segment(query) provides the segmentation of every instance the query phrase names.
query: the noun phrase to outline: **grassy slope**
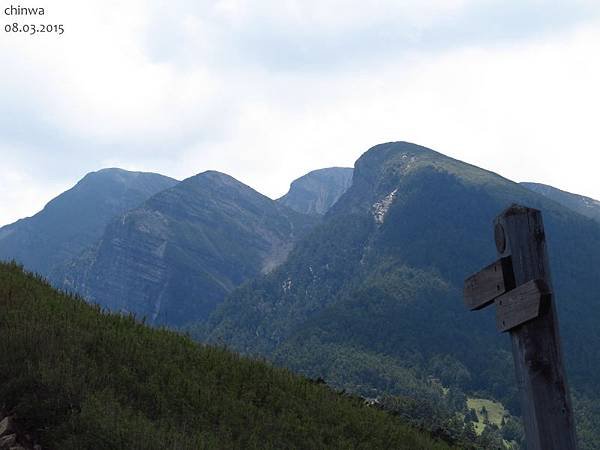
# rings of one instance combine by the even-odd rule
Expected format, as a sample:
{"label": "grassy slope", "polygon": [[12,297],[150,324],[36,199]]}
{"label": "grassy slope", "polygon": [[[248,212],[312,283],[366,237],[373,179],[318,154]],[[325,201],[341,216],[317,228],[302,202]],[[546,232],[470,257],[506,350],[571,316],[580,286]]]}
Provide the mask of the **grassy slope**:
{"label": "grassy slope", "polygon": [[81,301],[58,293],[43,281],[24,273],[15,265],[0,264],[0,407],[16,414],[22,426],[36,435],[45,447],[67,449],[121,449],[274,448],[347,448],[444,449],[448,447],[408,427],[398,419],[308,380],[260,362],[240,357],[223,349],[199,346],[183,336],[163,330],[150,329],[127,317],[105,314]]}
{"label": "grassy slope", "polygon": [[508,414],[501,403],[492,400],[479,398],[469,398],[467,401],[467,405],[469,409],[473,409],[476,411],[478,422],[474,423],[476,431],[479,435],[482,433],[485,427],[485,418],[481,411],[484,406],[487,411],[489,422],[500,427],[502,423],[502,419]]}

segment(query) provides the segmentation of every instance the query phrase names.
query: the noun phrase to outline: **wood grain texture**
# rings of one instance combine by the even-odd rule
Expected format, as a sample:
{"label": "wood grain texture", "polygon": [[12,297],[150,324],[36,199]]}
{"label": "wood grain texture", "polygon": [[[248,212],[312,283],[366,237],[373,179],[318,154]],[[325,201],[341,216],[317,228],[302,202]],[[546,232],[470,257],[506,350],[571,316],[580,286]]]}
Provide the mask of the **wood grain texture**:
{"label": "wood grain texture", "polygon": [[[510,331],[516,374],[522,401],[522,412],[528,450],[575,450],[577,446],[571,401],[564,366],[558,328],[558,322],[554,298],[547,296],[548,301],[542,302],[538,317]],[[506,247],[499,256],[504,257],[511,256],[515,284],[506,288],[511,289],[534,280],[542,280],[551,292],[552,287],[543,221],[541,211],[517,205],[513,205],[498,216],[495,223],[502,226],[506,236]]]}
{"label": "wood grain texture", "polygon": [[503,294],[507,291],[505,279],[512,270],[510,268],[510,258],[501,258],[501,259],[489,265],[479,272],[471,276],[465,281],[464,290],[464,297],[465,305],[471,310],[477,310],[487,306],[494,302],[495,299]]}
{"label": "wood grain texture", "polygon": [[498,331],[503,332],[510,330],[522,324],[539,316],[540,309],[544,295],[548,295],[549,292],[543,280],[533,280],[516,288],[499,297],[495,300],[496,310],[496,321]]}

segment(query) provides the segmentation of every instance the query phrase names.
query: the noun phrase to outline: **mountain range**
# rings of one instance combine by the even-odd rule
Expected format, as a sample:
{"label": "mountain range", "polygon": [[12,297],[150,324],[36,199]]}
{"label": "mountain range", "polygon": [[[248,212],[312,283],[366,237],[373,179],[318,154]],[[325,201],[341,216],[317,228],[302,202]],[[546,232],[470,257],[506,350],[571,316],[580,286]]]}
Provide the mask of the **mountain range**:
{"label": "mountain range", "polygon": [[[55,199],[40,214],[0,229],[0,258],[16,260],[49,278],[56,287],[75,292],[113,311],[130,312],[152,324],[187,328],[199,341],[226,346],[246,355],[258,356],[313,378],[323,378],[328,384],[387,404],[399,414],[421,417],[424,406],[411,406],[393,399],[422,399],[429,411],[444,408],[445,426],[466,409],[467,399],[476,396],[498,400],[513,414],[519,415],[520,407],[512,374],[512,359],[508,339],[496,332],[493,311],[467,312],[462,301],[463,279],[496,258],[491,223],[497,214],[514,202],[543,210],[568,371],[574,397],[583,449],[597,448],[600,441],[600,383],[593,375],[600,367],[600,328],[596,327],[600,311],[597,269],[600,265],[600,224],[595,220],[599,202],[542,185],[518,183],[412,143],[394,142],[372,147],[356,163],[354,169],[333,168],[314,171],[293,182],[287,195],[273,201],[225,174],[208,171],[180,182],[153,174],[143,174],[157,183],[124,201],[122,190],[118,209],[94,208],[105,196],[88,197],[89,209],[95,211],[93,226],[84,221],[70,191]],[[70,220],[71,234],[46,235],[42,219],[53,202],[64,206],[53,210],[55,224]],[[48,250],[37,246],[33,237],[55,247]],[[418,422],[434,430],[439,424]],[[120,177],[129,179],[129,172],[119,171]]]}
{"label": "mountain range", "polygon": [[[571,378],[578,389],[600,392],[598,381],[589,375],[590,364],[600,363],[600,353],[586,344],[600,341],[596,318],[600,312],[597,271],[600,260],[600,226],[561,205],[497,175],[444,156],[429,149],[406,143],[391,143],[373,147],[357,161],[352,185],[279,269],[236,290],[212,316],[206,338],[247,354],[262,355],[309,375],[317,375],[366,394],[394,391],[402,394],[404,386],[392,386],[388,375],[392,370],[415,369],[419,373],[435,374],[445,386],[456,386],[467,392],[484,391],[518,411],[512,380],[504,376],[511,366],[508,341],[496,333],[491,310],[476,315],[465,310],[461,299],[464,278],[496,258],[490,226],[498,212],[515,202],[542,209],[546,221],[559,310]],[[387,361],[380,370],[373,369],[372,361]],[[348,369],[348,354],[357,361]]]}
{"label": "mountain range", "polygon": [[192,320],[203,320],[225,296],[242,283],[262,273],[268,273],[284,261],[296,240],[303,236],[314,222],[313,218],[298,213],[266,197],[225,174],[209,171],[187,179],[157,194],[109,223],[101,239],[89,250],[63,266],[51,277],[59,287],[80,293],[90,300],[116,311],[131,312],[155,324],[183,325]]}

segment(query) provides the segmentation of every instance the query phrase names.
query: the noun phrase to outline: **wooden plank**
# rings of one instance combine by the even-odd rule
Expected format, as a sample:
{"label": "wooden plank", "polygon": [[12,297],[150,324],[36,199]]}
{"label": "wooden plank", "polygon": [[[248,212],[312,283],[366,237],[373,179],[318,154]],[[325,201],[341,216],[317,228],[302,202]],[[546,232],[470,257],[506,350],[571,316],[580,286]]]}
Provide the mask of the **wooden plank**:
{"label": "wooden plank", "polygon": [[503,294],[507,291],[505,279],[512,277],[512,269],[510,263],[510,257],[505,257],[489,265],[479,272],[466,279],[464,286],[464,301],[467,307],[471,310],[477,310],[487,306],[494,302],[495,299]]}
{"label": "wooden plank", "polygon": [[539,314],[543,296],[549,294],[547,287],[542,280],[533,280],[516,288],[499,297],[495,301],[496,307],[496,318],[497,328],[501,333],[512,329],[530,320],[537,318]]}
{"label": "wooden plank", "polygon": [[[577,446],[572,406],[564,367],[558,327],[558,317],[553,296],[548,296],[549,300],[543,302],[537,318],[529,321],[510,331],[517,381],[521,395],[522,414],[526,437],[526,449],[531,450],[576,450]],[[548,290],[552,292],[552,287],[543,221],[541,211],[517,205],[513,205],[496,218],[497,231],[505,234],[505,248],[498,246],[499,257],[511,256],[515,285],[507,286],[509,290],[533,280],[543,280]],[[503,243],[501,237],[496,241]]]}

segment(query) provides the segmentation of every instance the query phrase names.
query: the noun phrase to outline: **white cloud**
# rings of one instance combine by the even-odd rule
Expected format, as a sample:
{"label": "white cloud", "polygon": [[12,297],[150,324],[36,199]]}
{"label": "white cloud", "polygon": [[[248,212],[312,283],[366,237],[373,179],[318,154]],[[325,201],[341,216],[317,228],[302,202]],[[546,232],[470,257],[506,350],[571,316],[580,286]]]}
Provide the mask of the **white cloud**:
{"label": "white cloud", "polygon": [[10,155],[18,154],[18,149],[0,145],[0,155],[2,155],[2,162],[0,170],[1,181],[0,186],[0,224],[5,224],[20,218],[28,217],[49,200],[72,186],[76,180],[62,182],[50,177],[42,182],[31,176],[26,168],[19,165]]}
{"label": "white cloud", "polygon": [[[87,172],[107,165],[160,172],[180,179],[209,168],[222,170],[274,197],[284,193],[291,179],[317,167],[351,164],[370,146],[387,140],[411,140],[512,177],[540,181],[600,198],[600,187],[594,182],[599,142],[593,123],[600,94],[598,88],[600,39],[597,3],[589,1],[502,1],[495,0],[415,1],[378,0],[368,4],[356,0],[204,1],[178,0],[87,1],[39,0],[49,10],[44,22],[65,22],[64,36],[29,36],[5,34],[0,42],[0,96],[0,177],[4,180],[0,197],[0,224],[34,212],[59,191]],[[22,199],[18,210],[12,206],[16,198]]]}

